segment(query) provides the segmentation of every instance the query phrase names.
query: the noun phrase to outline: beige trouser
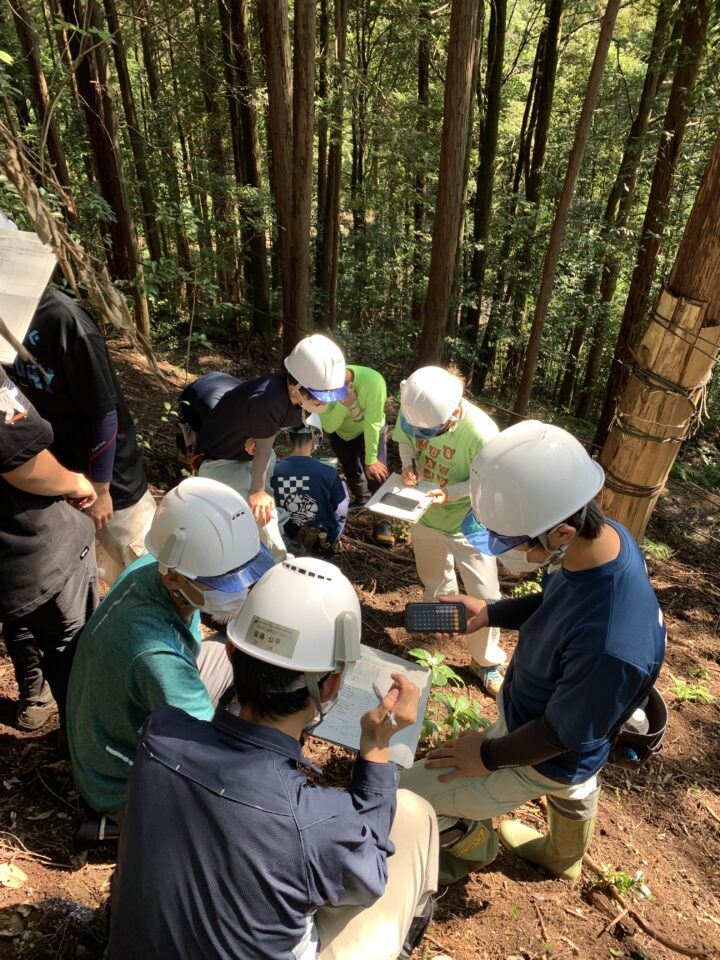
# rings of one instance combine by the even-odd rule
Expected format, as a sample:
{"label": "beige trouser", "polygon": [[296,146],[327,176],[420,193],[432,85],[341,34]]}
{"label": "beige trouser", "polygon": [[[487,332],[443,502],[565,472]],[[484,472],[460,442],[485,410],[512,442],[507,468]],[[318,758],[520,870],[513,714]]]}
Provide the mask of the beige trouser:
{"label": "beige trouser", "polygon": [[350,906],[328,906],[320,908],[315,916],[320,945],[318,960],[396,960],[405,940],[413,918],[422,912],[429,898],[437,889],[439,851],[437,822],[434,812],[427,802],[407,791],[400,790],[397,795],[397,809],[390,837],[397,851],[388,860],[388,881],[383,895],[370,907]]}
{"label": "beige trouser", "polygon": [[130,507],[115,511],[109,525],[96,533],[96,551],[99,576],[111,586],[124,570],[146,551],[144,540],[156,508],[155,500],[147,490],[140,499]]}
{"label": "beige trouser", "polygon": [[[211,478],[228,485],[247,500],[251,490],[253,461],[241,461],[222,459],[207,459],[202,462],[198,470],[198,476]],[[264,525],[257,524],[261,541],[268,549],[277,563],[281,562],[286,558],[287,552],[280,530],[277,509],[273,508],[270,521]],[[269,477],[272,476],[276,455],[272,451],[265,477],[265,489],[273,497],[273,493],[269,483]]]}
{"label": "beige trouser", "polygon": [[[447,772],[447,768],[427,768],[423,760],[401,773],[400,783],[403,788],[414,791],[429,801],[439,817],[487,820],[510,812],[525,802],[545,795],[560,798],[564,801],[563,806],[577,809],[576,819],[588,819],[596,812],[599,795],[599,779],[596,774],[580,784],[565,785],[544,776],[529,766],[497,770],[485,777],[460,778],[446,783],[439,783],[438,777]],[[485,736],[490,739],[502,737],[508,732],[502,709],[502,697],[497,697],[499,719],[485,731]],[[441,822],[441,828],[447,825]]]}
{"label": "beige trouser", "polygon": [[[462,536],[454,537],[419,523],[412,527],[412,538],[418,575],[424,586],[424,601],[431,602],[440,597],[459,593],[456,569],[459,573],[468,596],[488,600],[500,599],[496,560],[481,553]],[[506,661],[506,654],[499,645],[500,633],[499,628],[493,627],[479,630],[466,636],[465,641],[472,658],[482,666],[500,665]]]}

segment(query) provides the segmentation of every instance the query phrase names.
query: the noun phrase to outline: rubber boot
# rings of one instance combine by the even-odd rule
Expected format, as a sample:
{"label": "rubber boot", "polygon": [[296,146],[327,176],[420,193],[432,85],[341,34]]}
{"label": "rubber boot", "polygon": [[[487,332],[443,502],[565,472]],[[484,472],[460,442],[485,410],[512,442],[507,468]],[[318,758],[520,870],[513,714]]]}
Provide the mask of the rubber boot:
{"label": "rubber boot", "polygon": [[548,828],[548,835],[543,835],[531,828],[515,820],[505,821],[499,825],[498,830],[503,846],[521,858],[543,868],[557,878],[568,880],[576,880],[581,872],[583,855],[589,847],[595,829],[596,817],[585,820],[572,819],[563,815],[549,803],[547,812]]}
{"label": "rubber boot", "polygon": [[489,864],[496,858],[499,846],[497,836],[490,819],[481,821],[459,821],[458,825],[463,824],[467,828],[460,839],[448,846],[443,846],[441,833],[441,845],[439,867],[439,884],[448,885]]}

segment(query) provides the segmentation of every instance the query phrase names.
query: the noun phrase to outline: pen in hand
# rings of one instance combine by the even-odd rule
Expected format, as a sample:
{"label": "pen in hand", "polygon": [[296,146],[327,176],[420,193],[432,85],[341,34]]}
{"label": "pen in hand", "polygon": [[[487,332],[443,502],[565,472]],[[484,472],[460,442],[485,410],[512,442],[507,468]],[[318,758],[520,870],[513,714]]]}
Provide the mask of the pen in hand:
{"label": "pen in hand", "polygon": [[[386,717],[386,722],[389,726],[393,728],[397,728],[397,722],[394,715],[392,711],[388,711]],[[382,694],[378,687],[376,683],[373,682],[373,692],[381,703],[384,698],[384,694]]]}

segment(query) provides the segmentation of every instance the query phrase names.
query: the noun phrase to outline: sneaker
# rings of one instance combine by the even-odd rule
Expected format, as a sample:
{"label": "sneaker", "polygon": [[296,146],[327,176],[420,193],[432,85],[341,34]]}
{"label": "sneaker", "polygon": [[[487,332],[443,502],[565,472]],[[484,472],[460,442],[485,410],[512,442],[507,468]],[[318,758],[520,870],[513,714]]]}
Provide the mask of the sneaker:
{"label": "sneaker", "polygon": [[30,703],[24,700],[20,700],[16,714],[15,725],[19,730],[27,732],[35,731],[44,725],[52,715],[56,705],[48,684],[44,682],[40,695],[36,701]]}
{"label": "sneaker", "polygon": [[480,683],[481,688],[491,699],[496,699],[502,688],[504,678],[502,670],[499,666],[494,665],[485,667],[481,666],[475,661],[471,659],[470,671],[476,676]]}
{"label": "sneaker", "polygon": [[378,545],[390,549],[394,546],[396,542],[390,522],[386,520],[377,520],[373,526],[372,541]]}

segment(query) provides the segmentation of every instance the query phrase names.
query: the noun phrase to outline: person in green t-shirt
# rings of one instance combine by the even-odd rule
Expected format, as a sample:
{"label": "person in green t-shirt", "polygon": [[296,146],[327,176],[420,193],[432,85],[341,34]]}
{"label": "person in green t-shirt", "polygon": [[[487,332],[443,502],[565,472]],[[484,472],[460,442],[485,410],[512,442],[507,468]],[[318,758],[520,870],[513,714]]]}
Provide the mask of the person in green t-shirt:
{"label": "person in green t-shirt", "polygon": [[[398,442],[405,485],[415,486],[420,478],[437,483],[439,487],[431,492],[434,503],[413,527],[412,538],[418,575],[424,586],[424,598],[427,603],[458,592],[456,568],[469,596],[488,600],[500,597],[496,560],[479,552],[465,536],[468,518],[472,517],[469,493],[470,464],[483,446],[499,432],[494,422],[481,410],[463,398],[463,384],[458,378],[442,368],[429,366],[420,368],[401,384],[401,410],[392,438]],[[489,696],[497,696],[502,684],[501,666],[507,657],[499,645],[499,629],[485,628],[465,636],[472,659],[471,666]]]}

